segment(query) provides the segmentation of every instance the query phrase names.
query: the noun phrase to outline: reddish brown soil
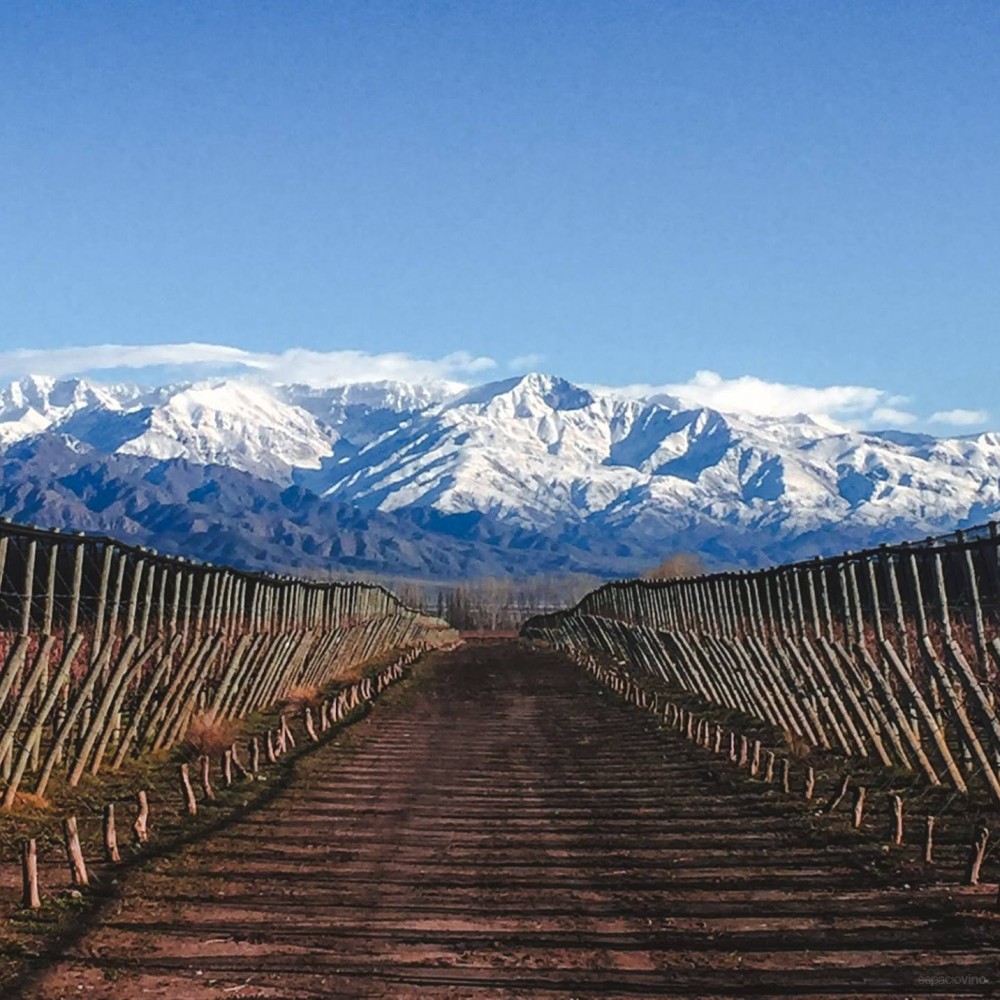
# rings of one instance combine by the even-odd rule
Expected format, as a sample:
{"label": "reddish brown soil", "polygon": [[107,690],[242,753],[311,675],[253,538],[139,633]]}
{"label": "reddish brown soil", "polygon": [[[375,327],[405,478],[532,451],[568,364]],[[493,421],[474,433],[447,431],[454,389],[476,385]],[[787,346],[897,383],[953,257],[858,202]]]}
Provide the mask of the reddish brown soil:
{"label": "reddish brown soil", "polygon": [[1000,925],[986,915],[996,889],[906,889],[862,864],[866,848],[813,831],[805,814],[759,783],[729,779],[724,764],[596,688],[581,672],[558,657],[499,642],[464,646],[397,689],[354,729],[353,747],[331,745],[309,758],[288,790],[259,814],[127,881],[120,904],[108,909],[59,962],[22,990],[24,997],[172,998],[451,997],[983,996],[1000,989]]}

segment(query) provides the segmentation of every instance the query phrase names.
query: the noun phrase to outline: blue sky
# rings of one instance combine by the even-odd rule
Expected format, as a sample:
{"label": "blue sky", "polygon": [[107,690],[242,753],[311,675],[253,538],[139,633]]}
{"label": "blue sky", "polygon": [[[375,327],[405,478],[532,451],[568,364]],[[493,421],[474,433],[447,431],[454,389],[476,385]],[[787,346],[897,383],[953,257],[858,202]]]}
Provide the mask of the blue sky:
{"label": "blue sky", "polygon": [[[700,386],[707,400],[748,393],[762,409],[802,387],[873,392],[864,420],[947,431],[1000,425],[994,400],[1000,293],[1000,5],[993,3],[494,2],[99,3],[41,4],[9,0],[0,9],[0,372],[92,366],[83,348],[94,345],[226,345],[255,358],[305,352],[368,352],[375,372],[407,371],[404,355],[426,360],[429,373],[476,380],[530,366],[594,384]],[[160,364],[184,363],[183,349],[142,355]],[[333,354],[336,364],[364,366],[366,356]]]}

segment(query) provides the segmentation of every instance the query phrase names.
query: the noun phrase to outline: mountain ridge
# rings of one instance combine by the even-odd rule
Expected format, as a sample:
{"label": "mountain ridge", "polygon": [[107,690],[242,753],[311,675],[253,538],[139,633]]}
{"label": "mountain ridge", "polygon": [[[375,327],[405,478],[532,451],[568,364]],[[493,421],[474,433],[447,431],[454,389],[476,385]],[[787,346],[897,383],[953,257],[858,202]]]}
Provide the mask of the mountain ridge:
{"label": "mountain ridge", "polygon": [[[150,533],[185,523],[189,540],[205,533],[213,518],[235,514],[220,498],[213,509],[211,484],[232,491],[252,510],[255,496],[268,512],[247,529],[252,536],[281,534],[283,518],[296,526],[286,547],[263,545],[261,559],[287,569],[336,559],[345,510],[375,519],[382,552],[361,561],[366,569],[437,572],[428,539],[437,539],[450,575],[531,571],[534,552],[539,570],[554,571],[562,554],[567,568],[610,576],[638,571],[677,551],[698,551],[714,566],[745,567],[966,526],[1000,515],[1000,435],[992,432],[953,438],[855,429],[809,414],[786,418],[726,413],[663,396],[636,398],[574,384],[556,376],[534,373],[473,387],[445,382],[414,384],[386,380],[316,388],[301,384],[271,385],[259,379],[219,378],[159,387],[28,377],[0,387],[0,443],[4,512],[15,517],[70,518],[114,529],[95,498],[113,482],[121,505],[130,487],[152,512],[120,510],[126,530]],[[312,499],[299,504],[315,522],[295,521],[280,494],[291,487]],[[195,525],[183,513],[180,483],[197,479],[200,492],[186,500],[199,516]],[[75,481],[90,480],[92,489],[73,490]]]}

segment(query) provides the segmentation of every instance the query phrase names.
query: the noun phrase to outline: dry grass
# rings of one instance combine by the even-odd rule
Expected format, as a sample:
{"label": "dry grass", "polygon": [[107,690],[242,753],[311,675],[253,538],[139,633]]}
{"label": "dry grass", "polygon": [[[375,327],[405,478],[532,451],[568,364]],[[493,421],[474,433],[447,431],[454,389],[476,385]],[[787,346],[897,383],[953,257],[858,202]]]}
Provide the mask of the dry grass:
{"label": "dry grass", "polygon": [[642,575],[643,580],[662,580],[687,578],[701,576],[705,571],[701,558],[697,554],[681,553],[675,553],[660,564]]}
{"label": "dry grass", "polygon": [[192,720],[184,741],[185,746],[197,753],[212,756],[219,755],[235,741],[241,731],[241,724],[235,720],[217,721],[213,713],[206,712],[195,716]]}
{"label": "dry grass", "polygon": [[300,710],[307,706],[314,707],[318,704],[320,693],[319,688],[313,685],[301,685],[294,687],[289,691],[284,700],[286,705],[290,708],[296,710]]}
{"label": "dry grass", "polygon": [[795,733],[783,729],[782,736],[788,753],[791,758],[802,760],[807,759],[810,755],[812,748],[811,744],[801,736]]}
{"label": "dry grass", "polygon": [[14,796],[14,800],[12,806],[12,811],[36,811],[43,812],[48,810],[51,805],[50,801],[42,796],[29,792],[21,791],[17,791]]}

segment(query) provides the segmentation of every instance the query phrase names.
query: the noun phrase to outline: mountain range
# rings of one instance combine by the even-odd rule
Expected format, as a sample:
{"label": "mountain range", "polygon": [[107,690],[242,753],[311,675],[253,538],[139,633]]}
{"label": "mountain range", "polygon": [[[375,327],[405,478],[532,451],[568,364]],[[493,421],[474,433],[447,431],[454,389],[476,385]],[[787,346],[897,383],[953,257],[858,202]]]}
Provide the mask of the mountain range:
{"label": "mountain range", "polygon": [[324,388],[231,378],[150,388],[77,379],[22,378],[0,388],[0,506],[8,518],[67,529],[105,532],[171,552],[258,568],[439,577],[575,571],[615,577],[640,572],[676,552],[698,552],[710,567],[751,567],[965,527],[1000,515],[1000,434],[941,439],[895,431],[863,431],[804,414],[783,419],[723,413],[659,394],[640,399],[579,386],[553,376],[532,374],[470,388],[453,383],[353,383]]}

